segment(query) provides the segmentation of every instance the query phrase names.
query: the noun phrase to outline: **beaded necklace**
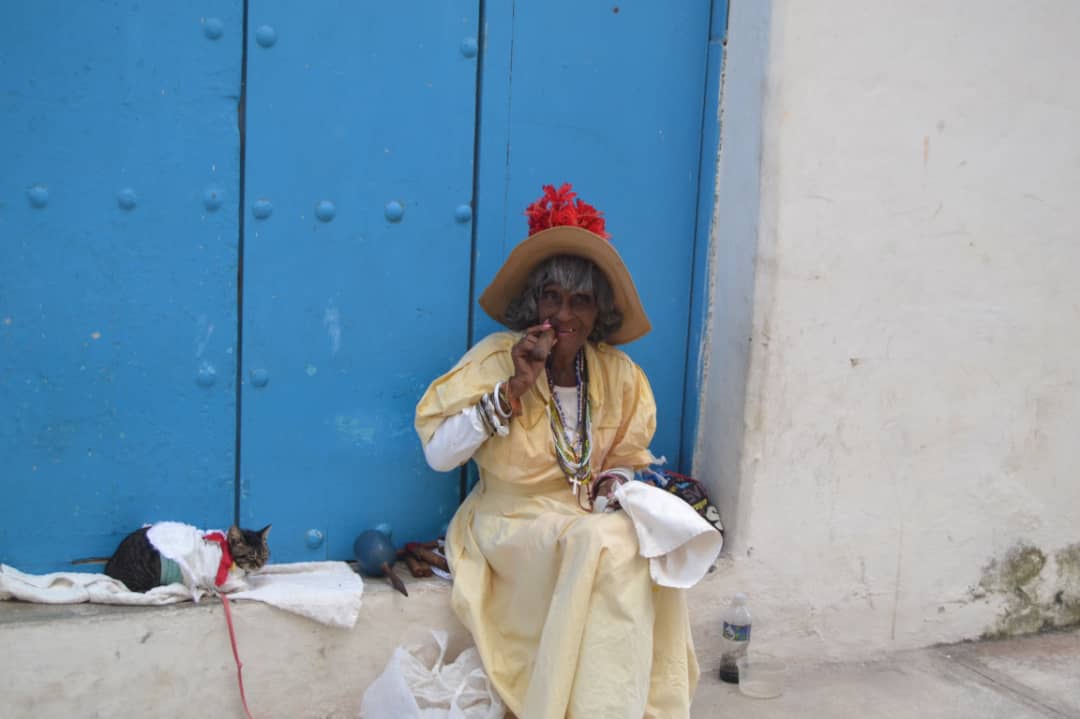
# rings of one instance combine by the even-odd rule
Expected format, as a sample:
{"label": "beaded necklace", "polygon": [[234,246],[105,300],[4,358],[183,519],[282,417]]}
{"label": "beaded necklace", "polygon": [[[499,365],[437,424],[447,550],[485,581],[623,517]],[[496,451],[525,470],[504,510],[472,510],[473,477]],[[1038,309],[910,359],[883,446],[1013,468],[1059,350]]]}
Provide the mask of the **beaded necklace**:
{"label": "beaded necklace", "polygon": [[550,395],[550,399],[547,407],[555,452],[559,466],[572,487],[575,497],[579,497],[579,488],[582,483],[589,484],[592,478],[591,461],[591,413],[587,389],[588,382],[585,370],[584,348],[578,352],[575,361],[576,389],[578,407],[577,426],[577,448],[569,435],[565,418],[554,384],[549,366],[547,374]]}

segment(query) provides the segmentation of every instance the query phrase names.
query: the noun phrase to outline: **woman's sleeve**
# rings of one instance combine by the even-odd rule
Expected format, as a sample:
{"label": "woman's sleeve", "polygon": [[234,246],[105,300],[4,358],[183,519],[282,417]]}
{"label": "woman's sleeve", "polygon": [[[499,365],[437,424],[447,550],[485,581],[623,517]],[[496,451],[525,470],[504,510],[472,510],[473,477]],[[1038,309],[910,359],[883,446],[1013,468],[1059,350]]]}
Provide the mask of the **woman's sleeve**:
{"label": "woman's sleeve", "polygon": [[441,472],[449,471],[466,463],[489,436],[478,414],[477,407],[473,405],[466,408],[459,413],[443,420],[429,441],[423,445],[425,458],[431,468]]}
{"label": "woman's sleeve", "polygon": [[492,391],[496,383],[508,379],[513,373],[513,365],[510,355],[510,349],[516,339],[512,333],[502,332],[489,336],[475,346],[447,373],[436,379],[428,388],[417,405],[415,417],[415,428],[423,445],[427,445],[445,420],[476,404],[485,393]]}
{"label": "woman's sleeve", "polygon": [[603,469],[623,467],[635,469],[641,469],[657,461],[649,449],[656,427],[656,406],[651,387],[644,373],[636,364],[629,363],[628,368],[622,373],[622,418],[611,450],[605,458]]}

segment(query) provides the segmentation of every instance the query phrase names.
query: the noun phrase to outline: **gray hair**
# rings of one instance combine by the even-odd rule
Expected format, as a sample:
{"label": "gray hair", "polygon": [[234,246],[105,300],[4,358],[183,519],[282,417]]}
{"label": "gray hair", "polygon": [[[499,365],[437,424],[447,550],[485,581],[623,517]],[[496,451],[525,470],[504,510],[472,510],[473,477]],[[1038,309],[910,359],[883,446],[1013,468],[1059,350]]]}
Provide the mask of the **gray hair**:
{"label": "gray hair", "polygon": [[504,314],[504,323],[512,329],[520,331],[539,322],[538,301],[543,288],[550,284],[555,284],[570,292],[590,293],[596,301],[598,311],[593,330],[587,339],[600,343],[621,327],[623,320],[623,313],[615,307],[614,294],[607,277],[593,262],[577,256],[567,255],[556,255],[539,264],[530,272],[524,288],[518,297],[510,302]]}

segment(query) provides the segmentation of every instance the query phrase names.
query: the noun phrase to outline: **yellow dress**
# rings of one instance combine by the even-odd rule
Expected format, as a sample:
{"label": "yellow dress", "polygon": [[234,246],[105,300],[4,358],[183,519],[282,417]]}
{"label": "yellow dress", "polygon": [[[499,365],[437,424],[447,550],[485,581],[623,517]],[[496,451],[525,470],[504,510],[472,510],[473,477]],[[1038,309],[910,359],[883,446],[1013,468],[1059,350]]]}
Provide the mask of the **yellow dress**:
{"label": "yellow dress", "polygon": [[[511,421],[509,436],[489,438],[474,454],[481,478],[451,521],[446,542],[453,576],[452,607],[472,635],[492,683],[511,711],[521,719],[676,719],[689,717],[689,704],[699,675],[683,591],[652,584],[648,560],[640,557],[632,523],[624,513],[589,514],[580,508],[556,462],[547,413],[549,387],[541,380],[522,398],[523,414]],[[645,375],[624,353],[610,346],[588,344],[586,350],[593,431],[593,472],[615,467],[643,467],[653,460],[648,448],[655,429],[655,402]],[[452,370],[432,383],[417,406],[416,429],[425,445],[443,420],[460,412],[514,372],[509,350],[520,335],[504,331],[487,337],[470,350]]]}

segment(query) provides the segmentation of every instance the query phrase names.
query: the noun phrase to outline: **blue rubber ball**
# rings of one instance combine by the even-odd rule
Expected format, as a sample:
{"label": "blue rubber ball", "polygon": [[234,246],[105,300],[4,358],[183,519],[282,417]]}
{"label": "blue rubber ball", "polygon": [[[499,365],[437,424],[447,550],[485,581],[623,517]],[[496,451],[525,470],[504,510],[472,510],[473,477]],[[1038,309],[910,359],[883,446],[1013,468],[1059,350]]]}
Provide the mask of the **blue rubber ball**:
{"label": "blue rubber ball", "polygon": [[384,575],[382,564],[392,565],[396,557],[396,551],[389,536],[379,530],[371,529],[361,533],[354,542],[354,553],[360,569],[364,574],[379,577]]}

